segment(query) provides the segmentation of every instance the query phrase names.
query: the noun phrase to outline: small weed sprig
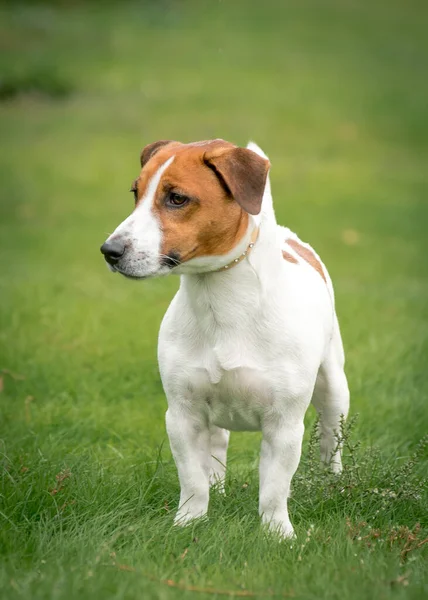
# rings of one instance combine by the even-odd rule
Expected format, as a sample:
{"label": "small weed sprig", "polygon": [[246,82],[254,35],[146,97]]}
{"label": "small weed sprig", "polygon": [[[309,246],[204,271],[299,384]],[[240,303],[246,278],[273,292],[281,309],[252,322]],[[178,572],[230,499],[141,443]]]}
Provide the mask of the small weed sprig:
{"label": "small weed sprig", "polygon": [[428,436],[424,437],[419,443],[410,458],[400,465],[397,461],[386,461],[378,449],[374,447],[362,449],[360,442],[353,439],[354,430],[358,419],[358,414],[346,421],[341,418],[340,429],[336,436],[337,446],[342,448],[343,472],[337,476],[319,461],[319,420],[317,419],[311,430],[307,449],[302,458],[302,467],[293,479],[294,489],[293,498],[299,499],[299,505],[304,509],[315,514],[320,508],[324,508],[330,512],[339,511],[358,513],[361,518],[371,512],[373,520],[386,516],[393,517],[397,506],[405,502],[410,511],[412,507],[417,507],[421,502],[428,485],[427,477],[418,475],[419,466],[427,453],[428,445]]}
{"label": "small weed sprig", "polygon": [[66,468],[59,472],[55,477],[57,483],[56,484],[53,488],[49,490],[50,495],[54,496],[63,490],[65,486],[65,481],[70,478],[72,474],[71,473],[70,469]]}
{"label": "small weed sprig", "polygon": [[390,528],[373,528],[364,521],[354,524],[347,518],[346,523],[348,531],[348,536],[353,540],[365,545],[369,550],[373,550],[376,546],[383,545],[388,546],[390,550],[397,548],[400,550],[400,557],[402,564],[406,561],[409,553],[422,547],[428,542],[428,537],[421,537],[421,527],[418,522],[412,529],[406,526],[394,526]]}

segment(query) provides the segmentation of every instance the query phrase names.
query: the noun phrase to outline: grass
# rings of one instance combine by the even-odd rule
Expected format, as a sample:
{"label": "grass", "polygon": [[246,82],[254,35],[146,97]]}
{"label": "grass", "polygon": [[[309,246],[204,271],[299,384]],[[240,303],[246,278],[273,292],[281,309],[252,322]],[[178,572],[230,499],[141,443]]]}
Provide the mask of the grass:
{"label": "grass", "polygon": [[[2,471],[0,505],[0,590],[4,599],[166,598],[221,598],[220,591],[264,597],[270,593],[311,599],[422,598],[428,594],[427,539],[426,446],[420,442],[427,430],[428,286],[426,259],[428,159],[426,8],[422,2],[311,1],[164,2],[9,4],[0,6],[1,82],[25,82],[0,104],[1,250],[0,289],[0,446]],[[161,318],[179,282],[174,278],[137,284],[109,275],[97,250],[106,236],[131,210],[132,200],[127,190],[138,169],[138,152],[144,144],[157,139],[195,140],[221,136],[244,145],[250,137],[269,153],[278,220],[309,240],[323,257],[333,277],[345,345],[353,415],[360,415],[351,432],[346,428],[347,468],[339,480],[320,472],[311,410],[308,414],[304,459],[296,476],[290,511],[299,537],[292,543],[280,543],[259,529],[257,513],[257,469],[259,434],[232,435],[226,498],[214,492],[207,521],[182,530],[171,527],[178,496],[178,482],[166,438],[164,422],[165,401],[157,370],[156,339]],[[49,91],[58,80],[70,94],[61,96]]]}

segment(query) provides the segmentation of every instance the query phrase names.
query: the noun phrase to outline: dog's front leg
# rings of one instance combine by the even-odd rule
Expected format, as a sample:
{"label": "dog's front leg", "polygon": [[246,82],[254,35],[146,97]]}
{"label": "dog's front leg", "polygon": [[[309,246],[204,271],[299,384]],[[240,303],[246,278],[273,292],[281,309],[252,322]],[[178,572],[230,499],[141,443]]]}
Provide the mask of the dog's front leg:
{"label": "dog's front leg", "polygon": [[303,419],[293,423],[275,422],[271,421],[263,428],[263,437],[260,462],[260,495],[259,510],[263,523],[267,524],[271,530],[276,530],[282,537],[294,537],[294,531],[288,515],[287,501],[289,496],[291,480],[298,466],[300,459],[304,428]]}
{"label": "dog's front leg", "polygon": [[181,489],[179,508],[175,518],[175,524],[184,525],[194,519],[205,515],[208,509],[209,497],[209,476],[211,463],[210,442],[210,433],[208,425],[200,418],[188,413],[180,408],[173,409],[169,408],[166,414],[166,425],[171,448],[178,472]]}

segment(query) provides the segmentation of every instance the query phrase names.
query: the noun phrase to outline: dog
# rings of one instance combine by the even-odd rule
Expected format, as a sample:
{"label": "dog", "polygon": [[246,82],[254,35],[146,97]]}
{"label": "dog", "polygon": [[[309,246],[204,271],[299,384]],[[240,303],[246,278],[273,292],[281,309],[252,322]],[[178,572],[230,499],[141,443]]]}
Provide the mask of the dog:
{"label": "dog", "polygon": [[191,143],[161,140],[145,147],[141,154],[141,173],[131,186],[136,207],[100,248],[110,269],[134,280],[174,274],[181,275],[180,286],[165,315],[160,328],[158,350],[159,369],[168,404],[166,427],[182,490],[174,523],[184,525],[207,514],[210,484],[224,489],[229,431],[261,431],[259,512],[263,523],[286,539],[294,536],[287,505],[291,481],[300,461],[306,411],[311,401],[320,415],[321,458],[336,473],[341,471],[341,453],[336,434],[349,409],[349,392],[344,367],[344,353],[335,307],[333,286],[326,268],[315,251],[287,228],[276,224],[269,178],[270,161],[260,148],[251,141],[245,149],[220,139]]}

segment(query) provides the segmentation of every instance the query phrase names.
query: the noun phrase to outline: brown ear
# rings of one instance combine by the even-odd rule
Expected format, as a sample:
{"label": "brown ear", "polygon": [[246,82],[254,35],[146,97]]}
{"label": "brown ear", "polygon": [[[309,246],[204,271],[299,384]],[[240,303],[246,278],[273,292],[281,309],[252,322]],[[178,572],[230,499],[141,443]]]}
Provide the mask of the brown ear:
{"label": "brown ear", "polygon": [[172,140],[161,140],[148,145],[141,151],[140,160],[142,168],[146,164],[151,157],[162,147],[168,144],[172,143]]}
{"label": "brown ear", "polygon": [[234,198],[243,209],[250,214],[255,215],[260,213],[263,195],[270,163],[251,150],[237,147],[229,148],[231,147],[214,149],[204,153],[204,161],[210,168],[214,170],[223,183]]}

